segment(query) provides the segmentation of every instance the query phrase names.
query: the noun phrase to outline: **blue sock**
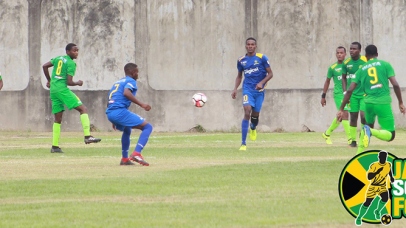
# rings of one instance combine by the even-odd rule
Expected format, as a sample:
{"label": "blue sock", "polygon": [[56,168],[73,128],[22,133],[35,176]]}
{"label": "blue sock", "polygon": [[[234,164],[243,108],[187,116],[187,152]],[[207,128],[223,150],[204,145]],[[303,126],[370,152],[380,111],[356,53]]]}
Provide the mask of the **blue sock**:
{"label": "blue sock", "polygon": [[141,153],[142,149],[144,148],[148,141],[150,135],[153,129],[152,125],[148,123],[143,127],[143,128],[139,138],[137,144],[135,148],[135,151]]}
{"label": "blue sock", "polygon": [[121,137],[122,149],[122,157],[124,158],[128,158],[128,154],[130,143],[131,128],[129,127],[125,127],[123,131],[122,138]]}
{"label": "blue sock", "polygon": [[246,145],[246,141],[249,125],[249,120],[247,120],[243,119],[242,122],[242,126],[241,124],[242,130],[242,144],[245,145]]}

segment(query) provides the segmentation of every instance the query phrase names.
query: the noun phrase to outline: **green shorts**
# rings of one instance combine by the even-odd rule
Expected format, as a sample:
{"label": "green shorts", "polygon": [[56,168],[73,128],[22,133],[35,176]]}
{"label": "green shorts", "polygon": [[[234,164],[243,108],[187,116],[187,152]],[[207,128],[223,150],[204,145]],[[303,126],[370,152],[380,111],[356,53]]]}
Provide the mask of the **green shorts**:
{"label": "green shorts", "polygon": [[366,123],[369,124],[374,124],[376,117],[377,117],[379,125],[380,125],[381,129],[389,131],[395,131],[395,125],[394,116],[392,110],[391,104],[376,104],[366,103],[365,106],[365,115]]}
{"label": "green shorts", "polygon": [[357,112],[361,111],[365,112],[365,109],[364,96],[359,97],[355,96],[351,96],[348,106],[349,107],[348,111],[351,112]]}
{"label": "green shorts", "polygon": [[51,92],[50,94],[50,98],[52,102],[52,113],[55,114],[60,112],[65,111],[64,105],[66,105],[69,110],[73,109],[81,105],[82,105],[82,103],[80,99],[69,89],[66,89],[61,91],[55,92]]}
{"label": "green shorts", "polygon": [[[339,110],[344,97],[344,95],[343,94],[337,95],[335,93],[334,98],[334,99],[337,110]],[[349,110],[348,105],[348,103],[344,108],[344,110],[348,111]]]}

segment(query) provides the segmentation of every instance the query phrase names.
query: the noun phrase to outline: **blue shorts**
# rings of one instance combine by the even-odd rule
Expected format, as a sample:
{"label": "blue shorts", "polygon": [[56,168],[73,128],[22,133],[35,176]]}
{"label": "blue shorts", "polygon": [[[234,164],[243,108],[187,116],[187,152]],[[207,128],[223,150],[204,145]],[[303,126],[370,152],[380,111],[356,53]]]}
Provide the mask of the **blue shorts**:
{"label": "blue shorts", "polygon": [[249,105],[251,106],[253,111],[258,112],[261,110],[264,99],[265,94],[263,90],[262,92],[259,91],[243,91],[243,106]]}
{"label": "blue shorts", "polygon": [[130,110],[124,109],[118,109],[114,110],[110,110],[106,112],[108,120],[115,125],[116,129],[122,131],[123,131],[125,127],[134,127],[140,125],[144,122],[144,118],[143,118],[136,114],[129,111]]}

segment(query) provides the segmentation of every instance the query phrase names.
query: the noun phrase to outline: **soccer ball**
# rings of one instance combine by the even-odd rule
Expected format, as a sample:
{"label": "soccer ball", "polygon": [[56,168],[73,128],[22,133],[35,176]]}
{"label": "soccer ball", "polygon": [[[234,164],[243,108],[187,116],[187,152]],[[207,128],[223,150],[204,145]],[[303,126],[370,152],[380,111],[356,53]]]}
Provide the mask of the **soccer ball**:
{"label": "soccer ball", "polygon": [[193,95],[192,100],[195,106],[195,107],[199,107],[199,108],[204,106],[207,101],[207,98],[205,94],[201,93],[197,93]]}
{"label": "soccer ball", "polygon": [[384,225],[390,225],[392,221],[392,218],[390,214],[386,214],[382,216],[381,219],[381,223]]}

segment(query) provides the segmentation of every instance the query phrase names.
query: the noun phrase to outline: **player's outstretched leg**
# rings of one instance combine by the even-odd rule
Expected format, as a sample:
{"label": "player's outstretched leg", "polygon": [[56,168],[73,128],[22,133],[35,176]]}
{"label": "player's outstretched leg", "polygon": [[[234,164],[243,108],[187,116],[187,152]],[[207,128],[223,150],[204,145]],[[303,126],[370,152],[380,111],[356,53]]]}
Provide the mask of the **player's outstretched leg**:
{"label": "player's outstretched leg", "polygon": [[368,125],[364,125],[363,130],[363,137],[361,139],[364,146],[366,149],[369,146],[370,142],[371,134],[371,130],[369,126]]}
{"label": "player's outstretched leg", "polygon": [[128,156],[128,154],[130,143],[130,139],[131,131],[132,131],[131,127],[124,127],[122,136],[121,140],[122,146],[122,158],[120,162],[120,165],[135,165],[130,159]]}
{"label": "player's outstretched leg", "polygon": [[91,135],[90,134],[90,122],[89,117],[87,113],[83,113],[85,114],[81,114],[80,117],[84,133],[85,136],[84,139],[85,144],[96,143],[100,142],[101,140],[100,138],[96,138]]}
{"label": "player's outstretched leg", "polygon": [[134,151],[131,156],[130,159],[144,166],[149,166],[149,163],[145,161],[141,153],[143,149],[146,145],[148,141],[150,135],[153,129],[152,125],[148,123],[141,129],[142,131]]}
{"label": "player's outstretched leg", "polygon": [[330,136],[331,135],[327,135],[325,131],[322,135],[322,136],[325,140],[327,145],[328,144],[331,145],[332,143]]}

